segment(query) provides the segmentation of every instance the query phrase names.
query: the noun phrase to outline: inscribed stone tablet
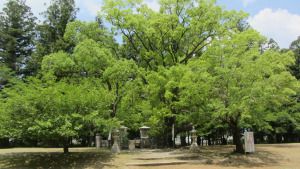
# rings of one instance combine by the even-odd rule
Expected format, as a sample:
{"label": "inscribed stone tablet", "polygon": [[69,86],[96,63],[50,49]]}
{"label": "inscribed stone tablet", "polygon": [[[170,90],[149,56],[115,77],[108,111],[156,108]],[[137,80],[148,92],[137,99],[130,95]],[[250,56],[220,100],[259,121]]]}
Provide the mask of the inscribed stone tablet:
{"label": "inscribed stone tablet", "polygon": [[246,132],[244,133],[245,143],[245,152],[255,152],[254,139],[253,132]]}

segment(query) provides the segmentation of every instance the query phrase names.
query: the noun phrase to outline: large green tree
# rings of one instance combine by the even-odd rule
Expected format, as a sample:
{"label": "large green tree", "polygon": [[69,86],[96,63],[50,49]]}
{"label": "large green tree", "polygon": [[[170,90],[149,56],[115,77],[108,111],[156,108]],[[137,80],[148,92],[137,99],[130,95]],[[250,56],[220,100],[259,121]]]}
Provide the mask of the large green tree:
{"label": "large green tree", "polygon": [[[268,116],[272,113],[277,113],[281,105],[290,103],[290,96],[294,96],[298,87],[298,82],[287,70],[288,66],[292,65],[294,61],[293,54],[290,52],[282,54],[273,50],[266,51],[260,55],[259,45],[262,38],[255,30],[250,29],[241,33],[236,32],[229,36],[223,37],[218,41],[213,42],[207,49],[202,58],[194,59],[199,65],[193,64],[195,68],[199,66],[206,70],[208,74],[201,76],[206,78],[199,82],[204,83],[209,83],[210,87],[205,93],[210,93],[209,99],[212,101],[207,106],[212,109],[211,115],[217,120],[227,125],[230,129],[232,133],[237,152],[244,153],[243,145],[241,141],[241,137],[242,127],[252,127],[249,125],[256,125],[264,128],[264,118]],[[196,74],[204,72],[195,71]]]}
{"label": "large green tree", "polygon": [[[178,66],[187,64],[191,58],[197,57],[201,57],[205,51],[206,47],[218,38],[223,36],[236,29],[240,29],[242,22],[248,14],[242,12],[226,11],[220,6],[216,5],[216,1],[212,0],[189,1],[179,0],[165,0],[159,1],[160,5],[160,11],[156,12],[149,8],[143,2],[138,0],[120,1],[111,1],[107,0],[103,10],[103,15],[106,20],[114,26],[113,30],[123,35],[123,44],[120,48],[123,57],[134,60],[139,66],[147,70],[146,84],[148,89],[150,106],[148,112],[156,111],[157,116],[152,118],[155,121],[160,120],[160,131],[163,135],[165,144],[172,146],[171,136],[166,133],[171,133],[171,128],[172,124],[177,123],[176,119],[182,110],[178,104],[180,97],[179,93],[185,88],[180,87],[181,79],[187,68]],[[178,129],[182,129],[183,126],[176,125]]]}
{"label": "large green tree", "polygon": [[108,95],[107,93],[97,79],[85,79],[78,83],[69,84],[70,82],[63,80],[56,82],[52,80],[45,81],[34,78],[30,78],[25,83],[21,82],[10,88],[3,91],[7,97],[1,103],[1,114],[5,114],[7,119],[3,126],[9,134],[10,138],[21,139],[37,139],[47,143],[55,142],[64,147],[64,153],[68,152],[69,141],[70,137],[88,136],[95,131],[103,130],[110,119],[109,111],[105,111],[105,106],[107,105]]}
{"label": "large green tree", "polygon": [[18,75],[25,74],[29,73],[23,71],[27,69],[26,61],[31,57],[33,50],[33,44],[35,23],[36,17],[34,17],[31,11],[30,7],[25,4],[26,0],[11,0],[6,3],[2,13],[0,15],[0,61],[5,64],[9,68],[16,74]]}

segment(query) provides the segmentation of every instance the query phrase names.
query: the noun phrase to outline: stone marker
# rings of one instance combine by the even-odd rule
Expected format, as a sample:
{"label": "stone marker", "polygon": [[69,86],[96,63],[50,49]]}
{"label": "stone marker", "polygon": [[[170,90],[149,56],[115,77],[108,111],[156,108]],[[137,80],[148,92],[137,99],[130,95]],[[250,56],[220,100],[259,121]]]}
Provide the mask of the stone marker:
{"label": "stone marker", "polygon": [[101,148],[109,148],[109,141],[107,140],[101,140]]}
{"label": "stone marker", "polygon": [[96,142],[96,148],[101,148],[101,137],[100,133],[96,133],[96,140],[95,138]]}
{"label": "stone marker", "polygon": [[246,132],[244,133],[245,147],[245,153],[248,152],[255,152],[254,138],[253,133],[254,132]]}
{"label": "stone marker", "polygon": [[129,140],[129,149],[131,150],[135,149],[135,140]]}
{"label": "stone marker", "polygon": [[117,128],[113,131],[113,135],[114,143],[112,147],[111,152],[113,154],[119,154],[120,152],[118,141],[119,135],[119,130],[117,130]]}
{"label": "stone marker", "polygon": [[150,139],[148,133],[148,129],[149,131],[150,127],[144,126],[139,128],[140,129],[141,141],[141,148],[150,148],[151,144],[150,143]]}
{"label": "stone marker", "polygon": [[119,143],[120,149],[128,149],[128,143],[129,145],[127,136],[128,135],[127,131],[127,127],[123,126],[121,126],[119,130],[120,130]]}
{"label": "stone marker", "polygon": [[193,126],[193,130],[191,131],[192,137],[192,139],[193,141],[189,151],[191,153],[196,153],[200,152],[199,148],[196,141],[196,136],[197,138],[196,133],[196,131]]}

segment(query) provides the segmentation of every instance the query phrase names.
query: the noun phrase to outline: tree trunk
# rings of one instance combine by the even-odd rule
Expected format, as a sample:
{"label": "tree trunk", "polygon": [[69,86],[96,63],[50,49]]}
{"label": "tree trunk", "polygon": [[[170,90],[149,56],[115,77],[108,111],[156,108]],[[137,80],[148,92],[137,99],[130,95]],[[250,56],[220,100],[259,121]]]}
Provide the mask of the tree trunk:
{"label": "tree trunk", "polygon": [[211,139],[210,135],[207,136],[208,143],[209,147],[211,144]]}
{"label": "tree trunk", "polygon": [[181,142],[181,146],[184,147],[182,146],[187,146],[186,140],[186,136],[180,136]]}
{"label": "tree trunk", "polygon": [[92,147],[93,137],[94,136],[88,136],[88,147]]}
{"label": "tree trunk", "polygon": [[68,145],[64,145],[64,153],[69,153]]}
{"label": "tree trunk", "polygon": [[197,138],[197,145],[201,145],[201,139],[199,135]]}
{"label": "tree trunk", "polygon": [[227,140],[223,134],[222,137],[222,145],[227,145]]}
{"label": "tree trunk", "polygon": [[273,135],[271,134],[269,134],[268,137],[268,143],[274,143],[274,139],[275,140]]}
{"label": "tree trunk", "polygon": [[[175,120],[175,118],[173,117],[165,117],[164,122],[165,120],[164,133],[164,142],[165,140],[164,145],[167,147],[173,147],[172,134],[172,125],[174,124]],[[176,128],[175,129],[176,131]]]}
{"label": "tree trunk", "polygon": [[236,152],[239,153],[244,153],[243,142],[242,144],[241,138],[241,134],[239,128],[238,130],[238,126],[234,126],[234,128],[232,128],[233,138],[234,143],[236,146]]}
{"label": "tree trunk", "polygon": [[64,138],[63,141],[63,147],[64,153],[68,153],[69,152],[69,148],[68,150],[70,143],[69,145],[70,141],[70,137],[66,138]]}

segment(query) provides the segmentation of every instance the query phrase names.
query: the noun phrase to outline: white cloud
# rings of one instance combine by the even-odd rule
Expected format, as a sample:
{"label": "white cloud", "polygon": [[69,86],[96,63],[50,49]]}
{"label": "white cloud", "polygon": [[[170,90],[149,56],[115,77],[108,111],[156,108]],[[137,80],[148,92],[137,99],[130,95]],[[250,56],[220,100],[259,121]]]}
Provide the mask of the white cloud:
{"label": "white cloud", "polygon": [[248,21],[252,27],[260,32],[261,34],[273,39],[278,42],[279,46],[282,48],[288,48],[291,42],[297,39],[298,36],[300,36],[300,17],[299,15],[295,15],[290,13],[286,10],[279,9],[275,11],[269,8],[264,8],[266,9],[261,10],[258,14],[253,17],[250,17]]}
{"label": "white cloud", "polygon": [[243,6],[246,7],[251,3],[255,2],[257,0],[243,0]]}
{"label": "white cloud", "polygon": [[160,3],[159,5],[158,0],[151,0],[153,1],[145,0],[147,1],[143,1],[147,4],[147,6],[153,10],[153,11],[158,12],[160,8]]}

